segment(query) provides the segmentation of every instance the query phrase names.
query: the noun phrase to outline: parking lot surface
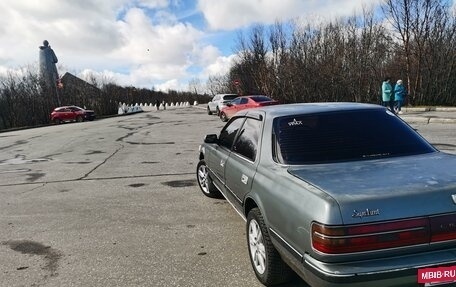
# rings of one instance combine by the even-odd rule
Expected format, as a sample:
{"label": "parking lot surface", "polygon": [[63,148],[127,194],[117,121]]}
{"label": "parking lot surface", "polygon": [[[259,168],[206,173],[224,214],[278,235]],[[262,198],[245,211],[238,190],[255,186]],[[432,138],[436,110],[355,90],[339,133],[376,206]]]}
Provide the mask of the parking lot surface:
{"label": "parking lot surface", "polygon": [[[0,133],[0,251],[0,286],[260,286],[250,266],[245,237],[245,223],[226,201],[206,198],[199,190],[195,177],[199,143],[207,133],[219,133],[223,124],[217,117],[207,115],[205,108],[188,107],[181,109],[171,109],[110,118],[89,122],[59,125]],[[456,153],[456,137],[453,123],[411,123],[421,134],[442,151]],[[307,286],[300,279],[296,278],[289,286]]]}

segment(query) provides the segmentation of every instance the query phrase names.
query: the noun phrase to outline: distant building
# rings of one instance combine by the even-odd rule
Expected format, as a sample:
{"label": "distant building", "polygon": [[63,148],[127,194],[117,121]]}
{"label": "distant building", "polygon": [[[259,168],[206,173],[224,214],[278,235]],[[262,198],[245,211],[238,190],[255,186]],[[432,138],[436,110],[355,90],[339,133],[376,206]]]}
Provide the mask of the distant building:
{"label": "distant building", "polygon": [[62,105],[75,105],[88,108],[89,109],[93,109],[97,111],[100,107],[102,97],[101,94],[101,90],[93,85],[77,77],[72,74],[67,72],[61,79],[62,86],[61,89],[61,99]]}

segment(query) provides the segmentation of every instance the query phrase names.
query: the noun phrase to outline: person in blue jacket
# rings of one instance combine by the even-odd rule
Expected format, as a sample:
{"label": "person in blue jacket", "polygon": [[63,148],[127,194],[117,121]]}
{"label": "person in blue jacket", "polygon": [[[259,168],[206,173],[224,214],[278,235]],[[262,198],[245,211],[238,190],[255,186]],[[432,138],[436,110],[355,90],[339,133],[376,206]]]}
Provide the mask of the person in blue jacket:
{"label": "person in blue jacket", "polygon": [[390,83],[390,77],[386,77],[382,84],[382,100],[383,106],[388,107],[389,107],[390,110],[393,111],[393,99],[391,98],[392,92],[393,94],[393,89]]}
{"label": "person in blue jacket", "polygon": [[405,97],[407,93],[405,88],[403,84],[403,81],[399,79],[396,84],[394,90],[394,109],[396,113],[401,114],[402,114],[401,108],[404,102]]}

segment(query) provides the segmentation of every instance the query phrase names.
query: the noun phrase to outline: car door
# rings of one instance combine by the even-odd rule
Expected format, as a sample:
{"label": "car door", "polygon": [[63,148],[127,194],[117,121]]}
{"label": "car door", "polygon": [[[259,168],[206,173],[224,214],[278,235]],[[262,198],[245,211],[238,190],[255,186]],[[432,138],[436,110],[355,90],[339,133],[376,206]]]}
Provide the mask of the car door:
{"label": "car door", "polygon": [[249,100],[247,99],[249,98],[242,98],[241,97],[240,102],[237,106],[236,104],[236,112],[240,110],[241,110],[245,109],[248,105]]}
{"label": "car door", "polygon": [[262,131],[263,125],[262,117],[247,117],[237,136],[232,148],[232,152],[227,160],[225,167],[225,177],[227,190],[236,198],[239,203],[243,202],[246,194],[250,191],[258,163],[258,149]]}
{"label": "car door", "polygon": [[79,110],[75,107],[70,107],[69,110],[70,111],[68,119],[69,120],[73,121],[76,120],[76,119],[78,115]]}
{"label": "car door", "polygon": [[238,110],[238,104],[239,106],[241,102],[241,98],[235,98],[235,99],[231,101],[229,106],[224,109],[223,110],[228,117],[229,118],[233,117],[233,116]]}
{"label": "car door", "polygon": [[244,118],[235,118],[228,122],[219,135],[218,144],[213,146],[213,150],[206,152],[205,159],[206,159],[206,163],[214,176],[213,180],[219,189],[225,189],[225,165],[228,158],[231,152],[231,149],[237,134],[244,121]]}
{"label": "car door", "polygon": [[215,95],[212,100],[208,103],[210,111],[215,111],[217,106],[220,99],[220,95]]}
{"label": "car door", "polygon": [[72,119],[71,118],[72,113],[70,109],[68,108],[64,108],[62,111],[62,118],[64,121],[68,121]]}

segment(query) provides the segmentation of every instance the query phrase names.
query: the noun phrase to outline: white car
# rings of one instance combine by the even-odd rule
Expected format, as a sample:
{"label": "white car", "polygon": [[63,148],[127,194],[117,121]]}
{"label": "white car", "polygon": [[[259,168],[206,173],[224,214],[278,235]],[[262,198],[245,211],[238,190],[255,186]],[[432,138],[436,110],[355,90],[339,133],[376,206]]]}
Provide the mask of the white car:
{"label": "white car", "polygon": [[208,104],[207,107],[207,111],[208,115],[212,115],[212,113],[216,113],[218,116],[220,112],[226,105],[226,104],[238,96],[237,94],[216,94]]}

